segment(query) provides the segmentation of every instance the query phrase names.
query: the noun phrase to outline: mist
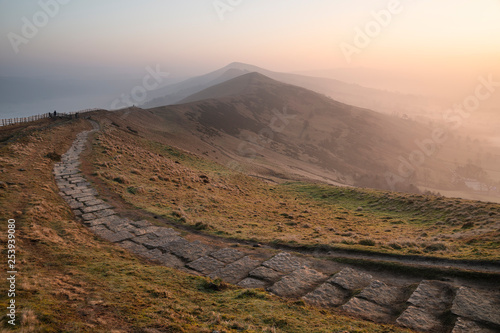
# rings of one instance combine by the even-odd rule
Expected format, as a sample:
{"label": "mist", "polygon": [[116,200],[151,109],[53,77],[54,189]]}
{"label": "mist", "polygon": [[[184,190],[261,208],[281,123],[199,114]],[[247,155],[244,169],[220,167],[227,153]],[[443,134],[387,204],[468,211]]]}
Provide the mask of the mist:
{"label": "mist", "polygon": [[[235,75],[224,73],[235,61],[249,66],[245,73],[257,70],[275,80],[308,89],[341,103],[373,111],[388,117],[387,124],[395,120],[410,130],[404,139],[408,147],[395,156],[388,168],[397,169],[400,161],[424,154],[424,163],[413,163],[415,184],[430,191],[447,191],[449,195],[477,194],[475,189],[453,187],[452,174],[463,180],[476,180],[495,188],[500,180],[499,159],[500,136],[498,130],[500,123],[500,47],[500,2],[491,0],[467,1],[443,1],[395,2],[358,0],[348,4],[316,0],[306,3],[279,1],[271,3],[260,1],[234,4],[222,10],[211,3],[195,3],[144,1],[71,2],[65,3],[54,0],[50,9],[36,1],[16,2],[0,1],[0,30],[5,37],[0,42],[0,118],[20,117],[50,112],[70,112],[92,108],[114,110],[133,106],[158,107],[176,103]],[[441,142],[433,141],[432,154],[417,144],[432,139],[433,130],[447,134]]]}

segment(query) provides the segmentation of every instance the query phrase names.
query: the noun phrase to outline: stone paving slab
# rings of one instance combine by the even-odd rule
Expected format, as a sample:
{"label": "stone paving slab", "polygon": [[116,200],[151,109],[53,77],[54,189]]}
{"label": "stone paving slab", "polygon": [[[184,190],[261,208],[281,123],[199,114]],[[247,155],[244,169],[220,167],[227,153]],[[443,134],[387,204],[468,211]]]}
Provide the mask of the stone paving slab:
{"label": "stone paving slab", "polygon": [[173,268],[184,268],[184,264],[183,261],[174,255],[168,253],[164,253],[159,257],[155,258],[154,260],[165,266]]}
{"label": "stone paving slab", "polygon": [[178,244],[178,242],[184,242],[185,240],[178,236],[163,237],[161,238],[155,235],[151,234],[146,234],[141,236],[133,238],[132,240],[145,246],[150,249],[158,248],[165,252],[170,252],[170,246],[173,244]]}
{"label": "stone paving slab", "polygon": [[88,188],[83,190],[82,189],[82,194],[91,195],[98,195],[98,194],[97,190],[96,190],[92,188]]}
{"label": "stone paving slab", "polygon": [[152,231],[150,232],[152,233],[158,237],[162,238],[163,237],[171,237],[180,235],[180,233],[171,228],[160,227],[156,227],[154,226]]}
{"label": "stone paving slab", "polygon": [[382,306],[391,307],[405,302],[406,300],[405,296],[406,292],[405,288],[397,287],[388,285],[381,281],[375,280],[374,279],[368,287],[362,290],[358,297],[362,298]]}
{"label": "stone paving slab", "polygon": [[437,314],[445,311],[451,307],[454,295],[453,291],[450,285],[445,282],[424,280],[419,285],[408,300],[409,303],[415,306],[427,309]]}
{"label": "stone paving slab", "polygon": [[443,332],[443,326],[441,322],[437,316],[429,312],[424,309],[420,308],[410,305],[402,314],[402,315],[397,318],[396,323],[401,326],[412,329],[413,330],[425,332]]}
{"label": "stone paving slab", "polygon": [[387,323],[393,320],[394,318],[392,310],[388,308],[375,303],[365,299],[358,297],[353,297],[345,304],[342,307],[343,310],[351,314],[361,317],[361,318],[377,322],[385,322]]}
{"label": "stone paving slab", "polygon": [[97,225],[110,223],[112,221],[119,221],[123,220],[118,216],[116,215],[113,215],[105,217],[89,221],[85,221],[84,223],[90,226],[94,226]]}
{"label": "stone paving slab", "polygon": [[287,297],[298,297],[302,296],[312,289],[317,285],[326,280],[327,276],[313,269],[307,267],[303,267],[297,270],[296,270],[290,274],[285,276],[280,280],[271,286],[268,290],[277,295]]}
{"label": "stone paving slab", "polygon": [[173,255],[168,253],[164,253],[158,249],[152,249],[154,250],[149,250],[145,252],[144,256],[151,260],[158,262],[163,265],[174,268],[179,268],[184,266],[184,264],[180,259]]}
{"label": "stone paving slab", "polygon": [[262,263],[247,256],[246,256],[210,274],[209,277],[213,279],[220,278],[224,281],[233,284],[237,284],[246,277],[247,277],[248,273],[261,264]]}
{"label": "stone paving slab", "polygon": [[109,233],[105,233],[102,237],[113,243],[118,242],[125,241],[123,240],[128,240],[134,237],[134,235],[127,231],[123,230],[124,231],[115,232],[117,233],[110,231]]}
{"label": "stone paving slab", "polygon": [[270,268],[264,266],[260,266],[252,270],[249,274],[249,276],[252,277],[273,283],[279,280],[284,274],[285,273],[278,272]]}
{"label": "stone paving slab", "polygon": [[68,203],[68,204],[71,209],[76,209],[84,207],[83,203],[79,202],[75,200],[71,199]]}
{"label": "stone paving slab", "polygon": [[[142,223],[133,222],[135,221],[130,221],[130,223],[140,229],[137,233],[145,239],[150,239],[152,240],[162,238],[170,238],[175,239],[175,238],[179,239],[178,235],[180,235],[180,233],[171,228],[161,227],[155,226],[150,224],[146,226],[140,226],[150,222],[144,221],[139,221]],[[164,250],[169,251],[168,248]]]}
{"label": "stone paving slab", "polygon": [[484,326],[476,322],[472,321],[462,318],[458,318],[452,331],[452,333],[496,333],[500,332],[500,327],[496,328],[492,328]]}
{"label": "stone paving slab", "polygon": [[82,177],[71,177],[73,178],[68,178],[69,182],[72,184],[80,183],[85,182],[85,179]]}
{"label": "stone paving slab", "polygon": [[114,215],[115,213],[115,211],[111,209],[105,209],[103,210],[102,210],[91,213],[89,214],[93,214],[97,217],[96,218],[108,217],[106,216]]}
{"label": "stone paving slab", "polygon": [[477,291],[467,287],[460,287],[457,292],[456,296],[454,299],[451,311],[458,316],[468,318],[475,321],[481,321],[494,324],[500,326],[500,293],[487,293]]}
{"label": "stone paving slab", "polygon": [[74,196],[76,194],[81,194],[83,193],[79,190],[69,189],[66,189],[62,190],[62,192],[69,196]]}
{"label": "stone paving slab", "polygon": [[83,191],[78,190],[74,190],[75,193],[71,194],[70,196],[75,199],[79,199],[77,198],[88,196],[88,193],[87,193],[82,190]]}
{"label": "stone paving slab", "polygon": [[307,294],[303,298],[304,300],[314,305],[325,307],[336,307],[346,303],[350,296],[350,292],[343,288],[339,286],[328,283],[323,283],[316,289]]}
{"label": "stone paving slab", "polygon": [[93,213],[88,213],[84,214],[82,213],[81,217],[83,220],[84,221],[89,221],[96,220],[97,218],[97,216]]}
{"label": "stone paving slab", "polygon": [[450,308],[454,296],[454,292],[450,285],[445,282],[424,280],[419,285],[408,300],[409,306],[396,321],[399,325],[419,331],[442,331],[444,328],[440,318]]}
{"label": "stone paving slab", "polygon": [[135,254],[142,255],[144,256],[148,249],[142,245],[136,243],[129,240],[126,240],[119,243],[118,244],[119,246],[132,252]]}
{"label": "stone paving slab", "polygon": [[[206,245],[202,244],[198,241],[190,242],[186,241],[186,242],[179,241],[170,243],[169,248],[170,252],[187,261],[193,261],[201,257],[206,255],[213,250],[213,249]],[[177,235],[173,237],[178,237]]]}
{"label": "stone paving slab", "polygon": [[268,285],[268,283],[264,281],[258,279],[252,278],[249,277],[244,279],[237,284],[239,286],[246,289],[265,289]]}
{"label": "stone paving slab", "polygon": [[288,274],[300,268],[304,265],[304,261],[301,259],[286,252],[281,252],[270,259],[266,261],[261,265],[275,270],[276,271]]}
{"label": "stone paving slab", "polygon": [[138,228],[145,228],[153,225],[148,221],[146,220],[141,220],[139,221],[132,221],[131,223],[137,227]]}
{"label": "stone paving slab", "polygon": [[108,227],[111,231],[116,232],[126,231],[132,234],[132,238],[135,238],[136,236],[134,232],[137,228],[129,223],[124,221],[123,223],[118,225],[108,226]]}
{"label": "stone paving slab", "polygon": [[215,271],[224,267],[225,263],[222,262],[209,256],[204,256],[200,258],[187,264],[186,266],[203,274],[207,275]]}
{"label": "stone paving slab", "polygon": [[110,220],[108,221],[103,223],[107,228],[114,232],[118,232],[124,230],[134,230],[137,228],[129,223],[131,221],[125,218],[120,218],[122,219]]}
{"label": "stone paving slab", "polygon": [[104,230],[105,231],[109,231],[109,229],[103,225],[99,224],[100,225],[89,226],[89,229],[92,231],[97,234],[102,231]]}
{"label": "stone paving slab", "polygon": [[327,282],[338,285],[347,290],[351,291],[363,288],[370,284],[372,277],[371,275],[355,270],[351,268],[346,268],[341,271],[330,278]]}
{"label": "stone paving slab", "polygon": [[66,196],[61,192],[59,192],[59,195],[68,203],[70,203],[73,199],[72,197]]}
{"label": "stone paving slab", "polygon": [[[139,244],[144,244],[145,242],[158,240],[158,237],[150,233],[146,233],[146,234],[139,235],[133,239],[131,240]],[[163,250],[165,251],[166,250],[162,249]],[[136,230],[137,232],[137,229]]]}
{"label": "stone paving slab", "polygon": [[246,255],[245,254],[235,249],[229,248],[224,248],[210,254],[210,256],[218,260],[227,264],[235,261],[244,257]]}
{"label": "stone paving slab", "polygon": [[97,225],[95,226],[91,226],[90,229],[91,230],[97,235],[103,238],[110,237],[114,234],[113,232],[103,225]]}
{"label": "stone paving slab", "polygon": [[74,209],[72,210],[75,215],[79,217],[83,215],[83,211],[82,213],[81,209]]}
{"label": "stone paving slab", "polygon": [[[160,247],[161,250],[165,252],[170,252],[175,248],[181,246],[187,246],[190,242],[183,238],[178,236],[174,236],[172,241],[169,242],[161,246]],[[137,238],[148,238],[152,240],[153,241],[160,241],[160,238],[154,234],[150,233],[141,236]]]}
{"label": "stone paving slab", "polygon": [[100,205],[90,206],[86,207],[81,210],[85,213],[90,213],[98,211],[107,209],[112,208],[110,205],[106,204],[98,204]]}
{"label": "stone paving slab", "polygon": [[75,184],[77,189],[83,190],[89,188],[87,187],[91,186],[91,184],[87,182],[80,182]]}
{"label": "stone paving slab", "polygon": [[[103,200],[94,198],[93,200],[89,200],[84,202],[85,206],[89,207],[90,206],[95,206],[105,204],[105,202]],[[84,198],[89,198],[87,197],[86,197]],[[108,208],[110,208],[109,206]]]}
{"label": "stone paving slab", "polygon": [[[150,237],[151,235],[151,231],[149,228],[151,227],[136,227],[136,229],[132,232],[137,236],[146,236],[147,239],[154,239],[158,238],[155,234],[154,237]],[[135,226],[137,225],[132,222],[130,223]]]}

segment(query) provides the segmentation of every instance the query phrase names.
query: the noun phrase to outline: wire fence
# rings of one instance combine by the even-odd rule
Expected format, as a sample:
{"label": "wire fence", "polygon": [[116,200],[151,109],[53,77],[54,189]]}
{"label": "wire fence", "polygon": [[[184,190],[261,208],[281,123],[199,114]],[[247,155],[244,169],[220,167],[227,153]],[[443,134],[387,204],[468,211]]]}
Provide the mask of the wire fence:
{"label": "wire fence", "polygon": [[26,123],[36,121],[41,119],[50,118],[56,119],[57,118],[73,118],[73,117],[77,118],[81,115],[91,112],[100,110],[102,109],[96,108],[92,109],[87,109],[74,112],[64,113],[60,113],[56,112],[56,111],[32,116],[15,118],[3,119],[0,120],[0,126],[6,126],[13,125],[21,123]]}

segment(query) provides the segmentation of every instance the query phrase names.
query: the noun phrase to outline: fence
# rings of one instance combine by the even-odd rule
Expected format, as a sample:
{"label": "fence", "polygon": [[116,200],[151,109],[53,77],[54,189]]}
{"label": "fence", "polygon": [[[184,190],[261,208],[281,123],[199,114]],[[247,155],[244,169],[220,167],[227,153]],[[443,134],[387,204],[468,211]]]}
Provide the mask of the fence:
{"label": "fence", "polygon": [[23,123],[31,122],[46,118],[71,118],[75,115],[77,115],[95,111],[102,110],[103,109],[95,108],[93,109],[87,109],[79,111],[67,113],[56,113],[55,116],[53,112],[51,112],[42,114],[26,117],[3,119],[0,120],[0,126],[7,126],[16,124]]}

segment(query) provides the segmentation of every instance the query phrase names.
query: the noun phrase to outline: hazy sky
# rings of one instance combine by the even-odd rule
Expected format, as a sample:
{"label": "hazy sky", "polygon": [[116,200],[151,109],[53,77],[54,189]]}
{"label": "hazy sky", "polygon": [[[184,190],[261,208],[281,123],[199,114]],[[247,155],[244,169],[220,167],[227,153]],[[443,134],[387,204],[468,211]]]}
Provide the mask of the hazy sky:
{"label": "hazy sky", "polygon": [[[158,65],[173,75],[189,75],[200,74],[216,69],[234,61],[239,61],[278,71],[294,71],[351,67],[361,67],[397,71],[427,78],[446,72],[449,78],[457,76],[474,84],[478,73],[500,72],[500,0],[384,0],[162,0],[0,0],[0,75],[69,75],[86,77],[115,75],[119,73],[141,73],[145,67]],[[369,31],[369,45],[354,41],[359,29]],[[349,63],[341,48],[348,44],[357,48]],[[382,15],[378,24],[372,12],[388,11],[393,10],[391,17]],[[34,23],[38,32],[26,27]]]}

